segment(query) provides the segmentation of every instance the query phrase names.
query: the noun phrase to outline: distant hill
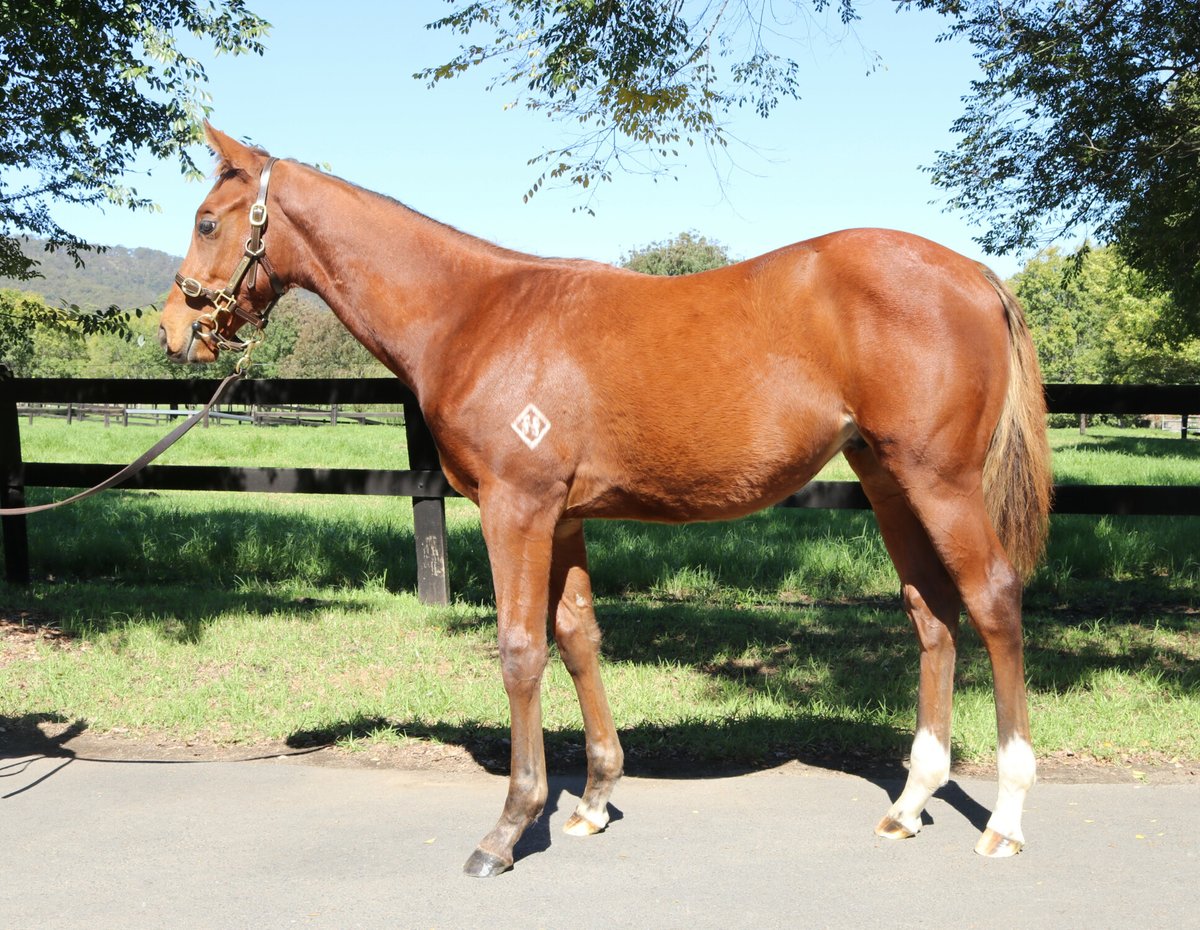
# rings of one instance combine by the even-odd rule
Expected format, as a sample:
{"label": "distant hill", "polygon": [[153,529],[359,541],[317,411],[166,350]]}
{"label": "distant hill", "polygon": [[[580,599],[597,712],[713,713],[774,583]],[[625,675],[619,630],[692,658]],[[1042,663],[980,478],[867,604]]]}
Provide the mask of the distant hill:
{"label": "distant hill", "polygon": [[[104,252],[84,253],[84,267],[78,268],[71,257],[63,251],[45,252],[43,240],[27,239],[23,247],[24,254],[40,262],[38,269],[42,277],[19,281],[0,277],[0,288],[12,288],[41,295],[50,306],[76,305],[85,310],[103,309],[115,304],[127,310],[159,304],[174,284],[174,276],[182,261],[180,257],[149,248],[108,247]],[[298,292],[300,303],[325,308],[324,302],[308,292]]]}
{"label": "distant hill", "polygon": [[41,277],[22,282],[0,277],[0,286],[40,294],[50,305],[71,304],[90,310],[106,308],[114,304],[129,309],[146,306],[161,299],[171,286],[181,258],[154,249],[111,247],[104,252],[84,253],[85,267],[77,268],[72,258],[63,251],[46,252],[42,240],[30,239],[25,242],[23,250],[26,255],[38,261]]}

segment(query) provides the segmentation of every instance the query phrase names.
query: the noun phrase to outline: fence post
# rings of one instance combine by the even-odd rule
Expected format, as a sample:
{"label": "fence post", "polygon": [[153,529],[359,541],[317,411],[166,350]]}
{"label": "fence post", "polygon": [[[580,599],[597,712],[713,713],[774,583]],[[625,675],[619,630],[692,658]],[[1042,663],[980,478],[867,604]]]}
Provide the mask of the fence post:
{"label": "fence post", "polygon": [[[12,387],[11,369],[0,363],[0,507],[24,507],[24,471],[21,457],[19,423]],[[30,572],[26,516],[2,517],[6,580],[11,583],[29,584]]]}
{"label": "fence post", "polygon": [[1188,438],[1189,416],[1186,412],[1181,415],[1181,438],[1185,440]]}
{"label": "fence post", "polygon": [[[420,601],[425,604],[444,605],[449,603],[445,509],[445,502],[443,497],[414,497],[412,499],[417,567],[418,595]],[[415,401],[405,402],[405,424],[410,470],[439,470],[440,464],[434,440]]]}

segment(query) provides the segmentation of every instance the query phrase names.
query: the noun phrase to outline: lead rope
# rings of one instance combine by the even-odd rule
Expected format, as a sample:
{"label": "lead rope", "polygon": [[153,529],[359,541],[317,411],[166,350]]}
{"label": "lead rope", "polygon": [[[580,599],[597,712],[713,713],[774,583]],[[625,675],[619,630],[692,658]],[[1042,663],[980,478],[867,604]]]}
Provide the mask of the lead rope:
{"label": "lead rope", "polygon": [[60,501],[40,505],[16,508],[0,508],[0,516],[7,517],[23,516],[59,508],[85,499],[123,482],[137,474],[196,425],[218,402],[230,385],[243,377],[243,369],[239,361],[238,368],[221,382],[210,400],[136,460],[107,479],[93,487]]}

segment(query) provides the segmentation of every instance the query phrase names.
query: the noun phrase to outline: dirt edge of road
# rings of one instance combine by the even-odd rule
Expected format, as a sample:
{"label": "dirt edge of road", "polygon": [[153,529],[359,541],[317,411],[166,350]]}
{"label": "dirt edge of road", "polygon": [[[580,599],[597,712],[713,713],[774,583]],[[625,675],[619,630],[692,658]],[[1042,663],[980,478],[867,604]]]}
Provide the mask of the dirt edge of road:
{"label": "dirt edge of road", "polygon": [[[330,767],[388,769],[449,774],[505,774],[507,767],[489,759],[479,759],[466,747],[415,739],[396,744],[366,743],[354,748],[332,745],[297,747],[278,740],[246,743],[185,742],[167,734],[91,731],[76,723],[7,720],[0,722],[0,759],[40,755],[102,761],[159,762],[222,762],[273,761]],[[1200,783],[1200,760],[1141,758],[1106,761],[1063,753],[1039,758],[1038,779],[1046,783],[1169,784]],[[625,767],[628,775],[665,778],[718,777],[764,771],[799,775],[834,774],[904,777],[903,761],[829,755],[801,759],[777,758],[755,766],[706,766],[677,760],[661,763],[634,759]],[[952,770],[957,777],[995,778],[995,766],[960,762]],[[584,770],[578,759],[561,760],[552,758],[547,761],[553,771],[560,774]]]}

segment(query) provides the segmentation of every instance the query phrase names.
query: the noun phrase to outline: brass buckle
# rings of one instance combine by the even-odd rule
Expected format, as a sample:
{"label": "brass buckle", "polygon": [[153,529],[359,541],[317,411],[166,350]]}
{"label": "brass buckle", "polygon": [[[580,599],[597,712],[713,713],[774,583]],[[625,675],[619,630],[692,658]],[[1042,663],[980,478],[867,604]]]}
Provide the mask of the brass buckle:
{"label": "brass buckle", "polygon": [[261,226],[265,225],[267,218],[267,211],[265,203],[256,203],[251,206],[249,213],[249,220],[252,226]]}
{"label": "brass buckle", "polygon": [[203,286],[195,279],[191,278],[184,278],[179,283],[181,290],[187,298],[195,298],[200,296],[203,290]]}
{"label": "brass buckle", "polygon": [[219,313],[233,314],[233,309],[236,305],[236,296],[227,290],[223,290],[213,294],[211,300]]}
{"label": "brass buckle", "polygon": [[252,354],[255,349],[262,342],[261,338],[246,340],[243,344],[243,353],[239,358],[235,364],[234,369],[238,374],[245,375],[249,370],[252,364]]}

